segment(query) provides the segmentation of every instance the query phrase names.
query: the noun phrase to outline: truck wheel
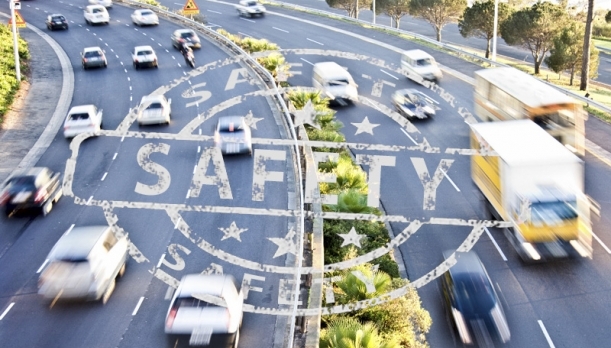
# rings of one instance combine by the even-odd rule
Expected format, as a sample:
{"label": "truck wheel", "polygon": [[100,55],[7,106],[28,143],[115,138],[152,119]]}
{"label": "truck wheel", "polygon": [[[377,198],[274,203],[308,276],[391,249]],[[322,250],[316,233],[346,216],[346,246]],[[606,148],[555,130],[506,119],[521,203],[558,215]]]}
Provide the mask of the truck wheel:
{"label": "truck wheel", "polygon": [[124,263],[118,273],[118,277],[123,277],[125,273],[126,267],[126,263]]}

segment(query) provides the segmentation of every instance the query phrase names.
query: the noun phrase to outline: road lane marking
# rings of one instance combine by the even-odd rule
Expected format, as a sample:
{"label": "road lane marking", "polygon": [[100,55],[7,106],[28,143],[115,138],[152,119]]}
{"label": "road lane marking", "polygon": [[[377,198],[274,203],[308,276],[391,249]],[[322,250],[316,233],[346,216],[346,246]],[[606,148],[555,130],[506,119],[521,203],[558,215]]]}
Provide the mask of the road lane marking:
{"label": "road lane marking", "polygon": [[320,45],[323,46],[324,46],[324,44],[320,42],[307,38],[306,38],[307,40]]}
{"label": "road lane marking", "polygon": [[92,200],[93,196],[90,196],[86,204],[86,205],[90,205],[90,204]]}
{"label": "road lane marking", "polygon": [[168,286],[168,288],[164,297],[165,300],[170,300],[172,297],[174,292],[174,288],[172,286]]}
{"label": "road lane marking", "polygon": [[542,321],[538,319],[538,323],[548,343],[550,347],[551,348],[555,348],[555,346],[552,341]]}
{"label": "road lane marking", "polygon": [[1,316],[0,314],[0,320],[2,320],[7,314],[14,305],[16,303],[12,302],[2,314]]}
{"label": "road lane marking", "polygon": [[418,143],[403,129],[400,130],[416,145],[418,145]]}
{"label": "road lane marking", "polygon": [[166,253],[163,253],[156,267],[159,268],[163,261],[165,257]]}
{"label": "road lane marking", "polygon": [[134,310],[132,313],[132,316],[135,316],[139,309],[144,299],[144,296],[142,296],[139,301]]}
{"label": "road lane marking", "polygon": [[194,165],[193,173],[194,175],[197,169],[197,165]]}
{"label": "road lane marking", "polygon": [[504,261],[506,262],[507,260],[506,256],[504,254],[494,238],[493,237],[489,231],[487,227],[484,227],[485,232],[486,232],[489,237]]}
{"label": "road lane marking", "polygon": [[314,64],[305,59],[301,58],[299,59],[313,66]]}
{"label": "road lane marking", "polygon": [[457,186],[451,179],[447,173],[448,172],[444,171],[444,175],[451,184],[453,185],[456,190],[456,191],[460,192],[460,190]]}
{"label": "road lane marking", "polygon": [[115,160],[118,154],[119,153],[115,153],[112,159]]}
{"label": "road lane marking", "polygon": [[399,78],[381,69],[380,70],[381,72],[397,80],[399,80]]}
{"label": "road lane marking", "polygon": [[49,259],[46,259],[44,262],[36,272],[38,274],[40,273],[47,264],[49,261]]}
{"label": "road lane marking", "polygon": [[242,20],[248,21],[252,23],[256,23],[254,22],[256,21],[243,18],[239,18]]}
{"label": "road lane marking", "polygon": [[75,224],[72,224],[66,231],[62,236],[64,236],[70,233],[73,228],[74,228]]}
{"label": "road lane marking", "polygon": [[287,33],[289,33],[289,31],[275,27],[272,27],[273,29]]}
{"label": "road lane marking", "polygon": [[101,177],[101,181],[104,181],[108,173],[109,172],[105,172],[102,178]]}
{"label": "road lane marking", "polygon": [[223,14],[221,12],[210,10],[208,10],[206,11],[214,13],[219,14]]}
{"label": "road lane marking", "polygon": [[593,237],[594,237],[599,244],[603,247],[608,254],[611,254],[611,249],[610,249],[601,241],[597,235],[592,232]]}
{"label": "road lane marking", "polygon": [[187,192],[186,198],[188,199],[190,195],[191,191],[190,188]]}

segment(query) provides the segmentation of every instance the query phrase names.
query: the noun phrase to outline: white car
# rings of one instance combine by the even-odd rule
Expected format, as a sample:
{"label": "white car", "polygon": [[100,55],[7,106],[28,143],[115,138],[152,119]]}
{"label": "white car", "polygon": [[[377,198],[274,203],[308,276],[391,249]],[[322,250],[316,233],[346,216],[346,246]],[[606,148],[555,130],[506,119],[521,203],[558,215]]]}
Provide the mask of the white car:
{"label": "white car", "polygon": [[110,17],[105,7],[101,5],[88,5],[84,10],[84,16],[86,23],[90,25],[103,23],[104,24],[109,24],[110,20]]}
{"label": "white car", "polygon": [[106,8],[112,8],[113,6],[112,0],[89,0],[89,4],[94,5],[101,5],[105,7]]}
{"label": "white car", "polygon": [[223,155],[244,154],[252,155],[252,147],[251,130],[246,122],[244,117],[240,116],[223,116],[218,119],[215,129],[214,139],[216,147],[218,147]]}
{"label": "white car", "polygon": [[257,16],[264,16],[266,12],[266,8],[255,0],[241,0],[238,5],[235,6],[239,16],[246,16],[250,17]]}
{"label": "white car", "polygon": [[159,25],[159,20],[157,14],[151,10],[147,9],[142,9],[138,10],[135,10],[131,16],[132,22],[136,25],[140,26],[149,25]]}
{"label": "white car", "polygon": [[132,52],[133,65],[135,69],[139,69],[142,66],[151,66],[157,68],[158,66],[158,61],[155,52],[151,46],[136,46]]}
{"label": "white car", "polygon": [[137,120],[139,125],[160,124],[169,124],[171,116],[171,99],[166,99],[164,95],[147,95],[142,98],[137,111]]}
{"label": "white car", "polygon": [[213,275],[191,274],[183,277],[171,301],[165,320],[165,330],[166,334],[190,335],[189,345],[204,345],[222,343],[237,348],[239,339],[239,333],[242,321],[244,296],[235,279],[229,275]]}
{"label": "white car", "polygon": [[48,263],[39,278],[38,287],[38,293],[48,300],[64,299],[101,300],[106,304],[115,287],[116,279],[124,274],[128,255],[128,249],[127,234],[117,239],[110,226],[84,226],[71,228],[64,233],[47,256]]}
{"label": "white car", "polygon": [[102,129],[103,110],[98,108],[94,105],[87,105],[75,106],[70,109],[64,123],[63,130],[65,138],[72,138],[79,134],[83,133],[96,132]]}

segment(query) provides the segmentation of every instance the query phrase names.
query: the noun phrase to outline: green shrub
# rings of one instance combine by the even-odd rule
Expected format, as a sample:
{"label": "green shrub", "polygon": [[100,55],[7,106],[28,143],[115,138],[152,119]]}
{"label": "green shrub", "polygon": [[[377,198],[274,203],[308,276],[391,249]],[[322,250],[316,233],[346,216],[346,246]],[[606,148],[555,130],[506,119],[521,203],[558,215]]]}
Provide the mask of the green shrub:
{"label": "green shrub", "polygon": [[319,183],[321,194],[338,194],[342,191],[350,189],[356,189],[363,193],[366,193],[368,188],[367,183],[367,176],[360,166],[359,166],[354,163],[349,155],[340,155],[337,165],[332,171],[336,176],[336,183]]}
{"label": "green shrub", "polygon": [[[17,81],[14,58],[12,33],[10,27],[4,25],[0,25],[0,122],[10,106],[19,88],[20,83]],[[20,61],[20,71],[22,75],[22,80],[27,70],[27,62],[30,58],[27,42],[19,37],[18,40],[18,53]]]}

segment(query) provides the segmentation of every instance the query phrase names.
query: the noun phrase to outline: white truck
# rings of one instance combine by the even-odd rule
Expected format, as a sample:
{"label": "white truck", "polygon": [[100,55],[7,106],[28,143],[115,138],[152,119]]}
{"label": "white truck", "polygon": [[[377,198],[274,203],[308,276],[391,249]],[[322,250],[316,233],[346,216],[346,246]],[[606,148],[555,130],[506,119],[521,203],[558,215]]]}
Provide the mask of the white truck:
{"label": "white truck", "polygon": [[266,8],[255,0],[241,0],[238,5],[235,6],[239,16],[253,17],[256,16],[264,16],[266,12]]}
{"label": "white truck", "polygon": [[472,179],[484,196],[487,209],[491,217],[508,222],[510,226],[505,229],[505,233],[523,261],[540,261],[577,255],[590,258],[592,254],[591,237],[590,202],[584,192],[584,162],[531,120],[516,120],[512,121],[479,123],[471,126],[471,148],[479,152],[472,156]]}

